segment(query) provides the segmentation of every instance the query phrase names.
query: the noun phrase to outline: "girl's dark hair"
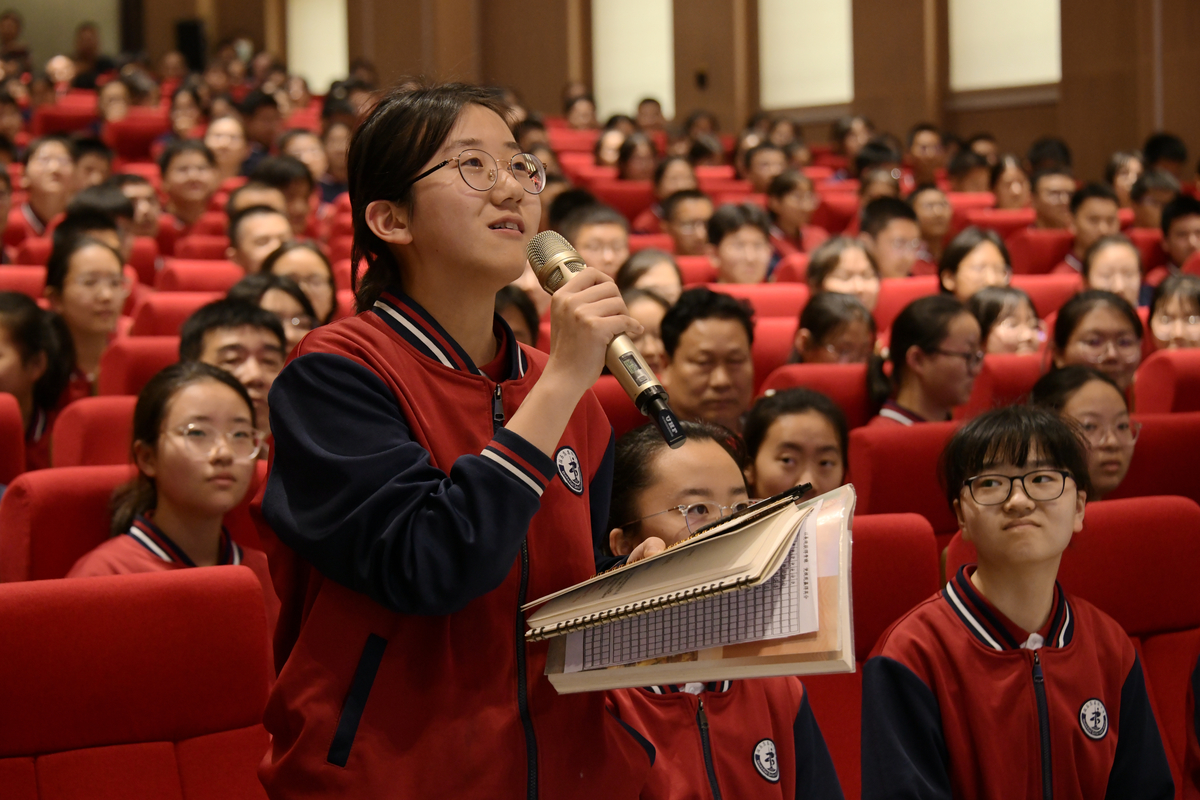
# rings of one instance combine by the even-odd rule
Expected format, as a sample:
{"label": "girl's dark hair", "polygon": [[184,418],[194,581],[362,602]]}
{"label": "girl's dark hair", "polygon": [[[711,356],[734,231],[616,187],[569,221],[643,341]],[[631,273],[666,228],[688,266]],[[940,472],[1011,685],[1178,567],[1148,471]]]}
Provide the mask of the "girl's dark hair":
{"label": "girl's dark hair", "polygon": [[868,325],[873,338],[877,332],[876,323],[869,310],[855,296],[833,292],[822,292],[811,297],[802,310],[799,319],[799,327],[810,331],[816,341],[820,342],[839,328],[853,321],[861,321]]}
{"label": "girl's dark hair", "polygon": [[497,314],[510,307],[515,307],[521,315],[530,331],[533,347],[537,346],[539,334],[539,317],[535,306],[525,291],[514,285],[509,284],[496,293],[495,310]]}
{"label": "girl's dark hair", "polygon": [[1087,290],[1077,294],[1065,303],[1059,310],[1054,329],[1054,344],[1059,354],[1065,350],[1072,334],[1082,319],[1093,310],[1106,306],[1115,310],[1126,317],[1139,341],[1143,338],[1144,332],[1142,323],[1136,311],[1123,297],[1104,290]]}
{"label": "girl's dark hair", "polygon": [[32,298],[16,292],[0,292],[0,327],[6,331],[9,339],[20,354],[22,364],[26,365],[39,354],[45,354],[46,370],[33,387],[34,406],[44,412],[54,408],[68,383],[75,364],[75,356],[71,337],[60,317],[50,312],[42,310]]}
{"label": "girl's dark hair", "polygon": [[1083,261],[1083,275],[1085,280],[1089,280],[1093,262],[1096,256],[1107,247],[1121,245],[1132,249],[1136,258],[1140,275],[1144,272],[1140,251],[1127,236],[1121,233],[1103,235],[1089,247],[1085,254]]}
{"label": "girl's dark hair", "polygon": [[97,246],[112,254],[120,266],[124,263],[120,254],[104,242],[86,235],[78,235],[73,237],[55,239],[47,263],[46,287],[54,289],[61,294],[63,290],[72,257],[78,252],[90,246]]}
{"label": "girl's dark hair", "polygon": [[1077,489],[1090,495],[1092,490],[1087,464],[1087,445],[1074,425],[1047,408],[1024,405],[1011,405],[986,412],[970,420],[955,432],[941,454],[939,471],[948,505],[953,509],[954,501],[958,500],[965,481],[996,464],[1024,465],[1036,447],[1042,459],[1050,466],[1068,471],[1072,475]]}
{"label": "girl's dark hair", "polygon": [[891,386],[895,389],[900,387],[906,365],[907,353],[914,345],[926,353],[931,353],[939,347],[949,334],[949,326],[953,319],[968,312],[965,306],[952,296],[941,294],[919,298],[908,304],[895,319],[892,326],[889,358],[892,364]]}
{"label": "girl's dark hair", "polygon": [[970,297],[966,304],[966,308],[977,320],[981,329],[981,341],[986,344],[990,332],[996,324],[1018,308],[1021,303],[1026,303],[1037,318],[1037,311],[1029,295],[1023,290],[1012,286],[1004,287],[991,286],[983,288]]}
{"label": "girl's dark hair", "polygon": [[672,255],[665,251],[653,248],[646,248],[630,255],[618,270],[615,279],[618,288],[623,292],[634,287],[637,281],[653,267],[661,263],[667,263],[671,265],[680,279],[681,286],[683,282],[682,275]]}
{"label": "girl's dark hair", "polygon": [[[372,233],[366,221],[366,208],[372,201],[385,200],[413,207],[413,180],[440,149],[467,104],[480,105],[506,120],[507,108],[499,98],[488,89],[463,84],[415,85],[406,82],[383,97],[353,134],[348,152],[348,186],[353,223],[352,274],[358,312],[370,309],[386,287],[399,283],[402,266],[387,244]],[[368,266],[360,279],[358,265],[360,259]]]}
{"label": "girl's dark hair", "polygon": [[1009,252],[1002,238],[995,231],[974,226],[969,226],[954,237],[947,247],[938,265],[938,274],[940,289],[943,293],[950,293],[944,282],[944,275],[955,275],[962,261],[977,247],[985,242],[989,242],[996,246],[1010,272],[1012,268]]}
{"label": "girl's dark hair", "polygon": [[640,145],[645,145],[649,147],[652,155],[658,157],[657,149],[653,141],[643,133],[635,132],[625,138],[618,151],[617,166],[619,176],[623,177],[628,163]]}
{"label": "girl's dark hair", "polygon": [[653,177],[654,186],[657,187],[662,181],[670,165],[677,162],[686,164],[691,170],[692,166],[684,156],[680,155],[673,155],[667,157],[660,161],[656,167]]}
{"label": "girl's dark hair", "polygon": [[294,240],[283,243],[264,259],[260,269],[261,273],[272,273],[275,266],[280,259],[287,254],[299,250],[304,250],[315,254],[327,270],[330,288],[334,298],[330,311],[326,318],[317,320],[320,325],[328,324],[337,313],[337,304],[336,300],[337,288],[332,265],[328,257],[319,247],[310,241]]}
{"label": "girl's dark hair", "polygon": [[855,238],[839,235],[831,238],[820,245],[812,252],[806,273],[806,283],[814,296],[824,292],[823,283],[827,276],[836,269],[844,252],[851,249],[858,249],[862,251],[878,277],[877,267],[862,242]]}
{"label": "girl's dark hair", "polygon": [[[613,482],[608,529],[623,527],[627,535],[639,527],[630,523],[637,518],[637,502],[640,496],[653,482],[653,468],[658,456],[668,446],[654,425],[645,425],[623,435],[616,443]],[[715,441],[732,457],[740,472],[746,466],[745,449],[737,435],[718,424],[700,421],[680,421],[680,425],[689,442]]]}
{"label": "girl's dark hair", "polygon": [[1160,305],[1170,299],[1177,297],[1184,303],[1189,305],[1200,312],[1200,277],[1190,274],[1182,273],[1177,275],[1172,275],[1163,280],[1154,290],[1150,301],[1151,317],[1159,313]]}
{"label": "girl's dark hair", "polygon": [[823,416],[836,431],[843,463],[848,453],[848,426],[844,413],[834,401],[824,394],[808,388],[792,388],[772,393],[759,399],[748,412],[743,423],[743,436],[748,462],[753,463],[771,425],[779,418],[786,415],[815,412]]}
{"label": "girl's dark hair", "polygon": [[1090,367],[1082,365],[1071,365],[1052,371],[1041,377],[1032,388],[1029,399],[1031,404],[1061,413],[1066,404],[1075,393],[1086,384],[1097,381],[1110,385],[1122,398],[1122,402],[1126,403],[1124,393],[1110,377]]}
{"label": "girl's dark hair", "polygon": [[284,292],[300,304],[304,313],[316,320],[315,312],[310,301],[299,285],[292,278],[264,272],[248,275],[237,282],[228,292],[226,298],[230,300],[241,300],[259,307],[263,297],[269,290],[278,290]]}
{"label": "girl's dark hair", "polygon": [[811,191],[814,187],[812,180],[801,172],[794,170],[786,170],[774,178],[769,185],[766,193],[769,198],[780,199],[799,188],[804,187]]}
{"label": "girl's dark hair", "polygon": [[[252,424],[257,426],[254,405],[245,387],[229,373],[221,369],[199,361],[181,361],[167,367],[151,378],[140,392],[135,406],[131,447],[131,456],[136,463],[135,445],[139,442],[156,447],[161,434],[167,406],[179,391],[195,383],[210,380],[223,384],[234,390],[247,406]],[[156,482],[139,470],[138,474],[133,480],[118,487],[113,493],[111,535],[116,536],[128,530],[135,517],[155,508],[157,504]]]}
{"label": "girl's dark hair", "polygon": [[663,310],[665,314],[671,307],[669,302],[654,291],[635,288],[622,289],[621,296],[627,307],[640,300],[649,300],[658,304]]}
{"label": "girl's dark hair", "polygon": [[989,187],[994,191],[997,183],[1004,172],[1011,167],[1015,167],[1025,175],[1025,171],[1020,158],[1020,157],[1012,153],[1005,153],[997,157],[996,165],[993,165],[989,178]]}
{"label": "girl's dark hair", "polygon": [[206,160],[209,166],[216,166],[216,159],[214,154],[201,139],[185,139],[173,142],[165,150],[159,160],[160,172],[165,176],[172,162],[178,157],[189,152],[200,153]]}

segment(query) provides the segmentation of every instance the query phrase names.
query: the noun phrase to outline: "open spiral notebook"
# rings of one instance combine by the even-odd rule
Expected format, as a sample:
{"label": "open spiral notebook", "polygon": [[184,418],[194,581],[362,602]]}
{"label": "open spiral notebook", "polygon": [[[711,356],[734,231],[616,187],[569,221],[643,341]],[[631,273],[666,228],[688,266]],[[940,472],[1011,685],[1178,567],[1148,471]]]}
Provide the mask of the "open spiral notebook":
{"label": "open spiral notebook", "polygon": [[703,530],[654,557],[607,572],[526,606],[529,641],[551,639],[546,675],[560,693],[697,681],[854,671],[850,583],[851,522],[855,497],[850,485],[802,503],[795,502],[807,486],[779,495]]}

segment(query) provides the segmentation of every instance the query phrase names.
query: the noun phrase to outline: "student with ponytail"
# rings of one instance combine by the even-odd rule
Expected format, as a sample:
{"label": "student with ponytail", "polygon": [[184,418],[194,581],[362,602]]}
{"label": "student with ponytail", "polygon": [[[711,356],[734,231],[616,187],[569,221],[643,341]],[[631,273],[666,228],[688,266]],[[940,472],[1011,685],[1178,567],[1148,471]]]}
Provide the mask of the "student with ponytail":
{"label": "student with ponytail", "polygon": [[74,352],[69,334],[57,316],[40,308],[32,299],[23,294],[0,291],[0,392],[14,395],[20,407],[25,430],[26,470],[42,469],[50,466],[50,443],[58,402],[69,381],[74,364]]}

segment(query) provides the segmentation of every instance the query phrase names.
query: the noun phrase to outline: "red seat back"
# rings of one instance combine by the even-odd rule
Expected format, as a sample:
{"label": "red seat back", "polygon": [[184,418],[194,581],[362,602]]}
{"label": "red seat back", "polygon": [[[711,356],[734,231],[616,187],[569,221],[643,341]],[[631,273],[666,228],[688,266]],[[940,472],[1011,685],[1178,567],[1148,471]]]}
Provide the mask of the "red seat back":
{"label": "red seat back", "polygon": [[179,258],[188,259],[201,259],[218,260],[225,259],[231,241],[225,235],[214,235],[192,234],[178,240],[175,244],[174,255]]}
{"label": "red seat back", "polygon": [[1124,231],[1139,251],[1142,263],[1143,273],[1147,273],[1166,264],[1167,257],[1161,246],[1162,238],[1162,231],[1158,228],[1143,228],[1131,227]]}
{"label": "red seat back", "polygon": [[683,277],[683,286],[688,287],[716,282],[716,267],[708,257],[703,255],[695,256],[676,255],[675,259]]}
{"label": "red seat back", "polygon": [[226,236],[228,231],[229,219],[223,211],[204,211],[191,229],[191,235]]}
{"label": "red seat back", "polygon": [[1142,423],[1142,428],[1126,478],[1116,490],[1109,495],[1109,499],[1163,495],[1179,495],[1200,502],[1200,436],[1200,412],[1165,414],[1135,414],[1134,419]]}
{"label": "red seat back", "polygon": [[955,419],[968,419],[993,408],[1023,402],[1044,371],[1041,357],[1036,354],[1017,355],[1007,354],[990,354],[985,357],[976,379],[968,402],[955,410]]}
{"label": "red seat back", "polygon": [[52,248],[52,240],[48,237],[31,236],[24,239],[18,247],[16,255],[16,262],[20,264],[46,265]]}
{"label": "red seat back", "polygon": [[1070,251],[1074,241],[1074,235],[1070,230],[1025,228],[1017,231],[1010,235],[1006,242],[1013,268],[1014,274],[1043,274],[1048,272],[1061,262]]}
{"label": "red seat back", "polygon": [[859,199],[857,194],[852,192],[826,192],[822,194],[820,203],[813,213],[811,224],[823,228],[832,235],[842,233],[857,215],[859,208]]}
{"label": "red seat back", "polygon": [[203,305],[222,298],[224,293],[192,291],[184,292],[159,292],[149,295],[136,311],[130,332],[130,336],[177,336],[184,321]]}
{"label": "red seat back", "polygon": [[116,338],[102,355],[97,382],[98,395],[137,395],[149,380],[162,369],[178,361],[179,336],[126,336]]}
{"label": "red seat back", "polygon": [[652,181],[639,181],[616,179],[597,179],[590,181],[590,188],[599,200],[615,209],[631,221],[648,208],[654,202],[653,185]]}
{"label": "red seat back", "polygon": [[139,237],[132,238],[132,246],[130,256],[130,265],[135,269],[140,283],[147,286],[154,286],[158,265],[158,258],[159,254],[157,242],[153,237]]}
{"label": "red seat back", "polygon": [[172,572],[0,586],[0,636],[10,656],[0,660],[0,706],[6,710],[0,732],[0,774],[5,774],[5,796],[12,799],[173,797],[188,800],[217,797],[241,800],[267,797],[255,773],[270,740],[260,721],[273,674],[267,651],[268,631],[262,589],[254,574],[245,568],[219,567]]}
{"label": "red seat back", "polygon": [[61,103],[36,108],[33,114],[30,129],[34,136],[42,136],[55,133],[70,133],[87,129],[98,117],[95,103]]}
{"label": "red seat back", "polygon": [[179,258],[166,259],[164,267],[157,277],[157,288],[164,292],[215,292],[226,293],[229,289],[246,275],[245,270],[234,262],[211,260],[191,260]]}
{"label": "red seat back", "polygon": [[1032,208],[1012,209],[992,209],[974,209],[966,212],[965,217],[968,226],[972,225],[996,231],[1003,239],[1007,239],[1010,235],[1021,229],[1027,228],[1034,223],[1036,215]]}
{"label": "red seat back", "polygon": [[777,283],[805,283],[807,270],[810,258],[809,253],[794,253],[784,257],[778,262],[772,275],[772,280]]}
{"label": "red seat back", "polygon": [[649,418],[641,413],[613,375],[602,375],[592,387],[592,391],[600,402],[613,428],[615,437],[619,438],[627,432],[650,422]]}
{"label": "red seat back", "polygon": [[755,392],[758,392],[764,380],[780,367],[786,364],[793,350],[797,323],[794,318],[782,317],[763,317],[755,321],[755,334],[752,346],[752,357],[754,368]]}
{"label": "red seat back", "polygon": [[0,393],[0,486],[7,485],[25,470],[25,428],[19,404],[14,395],[7,393]]}
{"label": "red seat back", "polygon": [[120,159],[127,161],[145,161],[151,159],[151,149],[154,142],[171,128],[167,114],[145,115],[129,115],[125,119],[106,123],[103,132],[102,137]]}
{"label": "red seat back", "polygon": [[1139,413],[1162,413],[1200,411],[1200,349],[1157,350],[1139,365],[1136,376],[1136,406]]}
{"label": "red seat back", "polygon": [[82,398],[68,405],[57,417],[53,430],[51,463],[56,467],[116,465],[129,463],[134,409],[138,398],[134,395],[114,395]]}
{"label": "red seat back", "polygon": [[867,368],[866,364],[786,364],[777,368],[764,379],[760,388],[760,393],[803,387],[820,392],[831,398],[841,409],[850,428],[864,426],[875,413],[868,396],[866,382]]}
{"label": "red seat back", "polygon": [[15,292],[24,294],[36,300],[42,299],[46,278],[46,267],[30,265],[2,265],[0,269],[0,291]]}
{"label": "red seat back", "polygon": [[1028,293],[1040,318],[1044,317],[1060,308],[1068,300],[1083,289],[1082,275],[1074,274],[1022,274],[1013,276],[1012,285]]}
{"label": "red seat back", "polygon": [[882,279],[878,302],[873,312],[879,332],[888,331],[897,316],[911,302],[922,297],[938,293],[940,284],[936,275]]}
{"label": "red seat back", "polygon": [[945,193],[951,207],[952,213],[951,232],[957,232],[968,226],[967,216],[968,212],[981,209],[992,209],[995,204],[995,195],[990,192],[950,192]]}
{"label": "red seat back", "polygon": [[580,130],[562,127],[552,127],[547,129],[547,135],[550,146],[556,153],[562,151],[579,151],[591,153],[601,133],[599,129]]}
{"label": "red seat back", "polygon": [[809,291],[806,285],[794,283],[778,284],[748,284],[714,283],[707,287],[713,291],[723,293],[749,301],[757,318],[774,317],[785,317],[793,320],[793,328],[801,310],[808,301]]}
{"label": "red seat back", "polygon": [[674,241],[669,234],[658,233],[656,234],[631,234],[629,237],[629,249],[631,253],[635,253],[645,249],[652,248],[662,250],[669,253],[673,253],[675,246]]}

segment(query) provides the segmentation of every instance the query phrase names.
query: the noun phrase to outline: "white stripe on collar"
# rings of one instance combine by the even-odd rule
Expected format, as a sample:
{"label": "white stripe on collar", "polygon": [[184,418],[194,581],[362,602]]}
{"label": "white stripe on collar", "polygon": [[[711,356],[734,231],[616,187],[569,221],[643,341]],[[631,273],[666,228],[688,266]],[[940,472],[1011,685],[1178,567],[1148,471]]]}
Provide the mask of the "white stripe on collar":
{"label": "white stripe on collar", "polygon": [[914,423],[912,419],[892,409],[886,408],[882,408],[879,412],[879,416],[894,420],[895,421],[907,426],[912,426]]}
{"label": "white stripe on collar", "polygon": [[398,312],[389,305],[378,299],[374,307],[382,310],[401,324],[415,336],[447,367],[456,368],[441,349],[434,344],[424,333]]}
{"label": "white stripe on collar", "polygon": [[174,560],[162,548],[143,532],[135,526],[131,526],[128,533],[160,558],[163,562],[172,563]]}
{"label": "white stripe on collar", "polygon": [[953,581],[947,583],[946,590],[947,594],[954,604],[980,635],[984,639],[997,651],[1002,651],[1004,648],[997,643],[979,623],[971,612],[966,607],[955,591]]}

